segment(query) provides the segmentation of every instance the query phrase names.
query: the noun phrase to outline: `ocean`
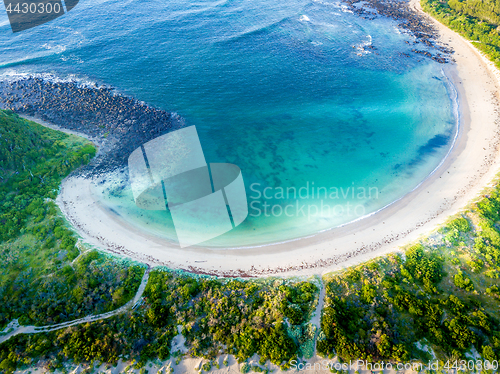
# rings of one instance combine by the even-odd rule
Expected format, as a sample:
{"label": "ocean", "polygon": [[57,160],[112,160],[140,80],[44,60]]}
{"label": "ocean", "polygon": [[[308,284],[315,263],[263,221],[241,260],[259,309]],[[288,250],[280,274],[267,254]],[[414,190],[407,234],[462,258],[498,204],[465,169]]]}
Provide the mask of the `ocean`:
{"label": "ocean", "polygon": [[[0,77],[45,73],[113,86],[119,92],[181,116],[187,125],[196,126],[207,162],[232,163],[241,168],[249,205],[249,217],[236,228],[203,244],[209,247],[235,247],[256,246],[302,238],[360,219],[381,209],[418,186],[443,160],[455,139],[458,123],[456,91],[447,76],[448,67],[411,50],[426,50],[410,33],[398,27],[398,21],[379,16],[372,19],[361,18],[338,0],[289,0],[154,1],[82,0],[71,12],[42,26],[12,34],[5,12],[0,17]],[[111,178],[95,192],[101,202],[136,227],[175,242],[176,234],[169,212],[141,210],[135,206],[130,189],[112,190]]]}

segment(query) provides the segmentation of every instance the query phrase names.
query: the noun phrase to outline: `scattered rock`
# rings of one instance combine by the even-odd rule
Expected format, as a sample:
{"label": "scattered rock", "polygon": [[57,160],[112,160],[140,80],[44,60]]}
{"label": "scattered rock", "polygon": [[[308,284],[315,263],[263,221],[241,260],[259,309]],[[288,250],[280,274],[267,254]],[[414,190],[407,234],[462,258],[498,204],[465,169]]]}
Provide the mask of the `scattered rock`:
{"label": "scattered rock", "polygon": [[142,144],[163,134],[184,126],[183,120],[176,114],[152,107],[133,98],[118,93],[111,87],[92,85],[84,85],[76,81],[58,81],[54,79],[33,76],[0,81],[0,108],[13,110],[18,113],[36,117],[63,128],[83,133],[94,141],[100,148],[99,156],[94,159],[85,171],[94,174],[111,171],[126,165],[130,153]]}

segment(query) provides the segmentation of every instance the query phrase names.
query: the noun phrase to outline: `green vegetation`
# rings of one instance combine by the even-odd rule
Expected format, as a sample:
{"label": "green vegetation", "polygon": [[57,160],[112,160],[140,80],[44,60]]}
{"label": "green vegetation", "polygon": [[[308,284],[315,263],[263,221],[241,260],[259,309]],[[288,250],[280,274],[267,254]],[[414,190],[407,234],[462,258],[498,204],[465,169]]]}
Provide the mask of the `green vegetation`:
{"label": "green vegetation", "polygon": [[8,111],[0,111],[0,241],[0,267],[4,270],[0,275],[0,328],[17,317],[21,324],[47,325],[75,319],[90,314],[106,312],[124,304],[133,296],[143,274],[143,269],[138,266],[129,266],[124,262],[90,251],[79,257],[80,250],[77,245],[77,238],[60,217],[57,206],[54,201],[62,179],[79,166],[87,164],[95,154],[95,148],[87,140],[48,129],[33,122],[27,121]]}
{"label": "green vegetation", "polygon": [[421,0],[422,9],[443,23],[469,40],[476,42],[475,47],[486,54],[495,64],[498,67],[500,67],[500,37],[499,32],[500,28],[500,2],[497,0]]}
{"label": "green vegetation", "polygon": [[[255,353],[278,364],[286,364],[292,358],[303,354],[301,347],[311,350],[313,334],[306,324],[317,300],[318,290],[314,283],[273,279],[262,281],[221,280],[188,276],[165,271],[153,271],[144,294],[144,305],[127,313],[99,322],[83,324],[54,332],[14,337],[0,345],[0,370],[8,371],[47,357],[50,367],[60,367],[64,360],[70,359],[76,362],[116,362],[120,356],[135,358],[141,368],[150,359],[167,359],[170,355],[170,342],[177,333],[177,325],[181,325],[191,354],[213,359],[222,350],[235,354],[242,363]],[[3,203],[0,208],[0,262],[5,271],[0,274],[0,328],[18,317],[20,324],[46,325],[75,319],[91,314],[97,314],[115,309],[132,298],[143,274],[144,269],[94,251],[82,253],[76,237],[61,218],[54,200],[60,183],[71,171],[88,162],[95,153],[94,147],[83,139],[47,129],[37,124],[22,119],[12,112],[0,111],[0,191]]]}
{"label": "green vegetation", "polygon": [[[55,332],[16,336],[0,345],[0,362],[4,369],[12,370],[44,358],[48,359],[51,368],[61,367],[64,361],[70,359],[77,363],[98,361],[114,364],[121,357],[137,360],[136,368],[143,367],[148,360],[164,360],[170,357],[171,340],[177,334],[176,327],[181,324],[190,354],[212,360],[221,352],[234,354],[242,364],[255,353],[276,364],[284,365],[299,354],[300,343],[289,335],[288,308],[300,308],[303,312],[295,322],[302,323],[308,320],[318,295],[318,288],[312,283],[300,281],[294,282],[280,279],[250,280],[246,281],[209,278],[199,278],[167,271],[156,270],[151,272],[144,296],[145,303],[133,311],[97,322],[78,325]],[[205,372],[211,363],[204,363]],[[291,327],[300,328],[299,324]]]}
{"label": "green vegetation", "polygon": [[[212,359],[222,352],[234,354],[241,363],[256,353],[265,359],[277,364],[285,363],[297,355],[300,343],[291,337],[287,331],[289,324],[299,326],[309,319],[318,290],[314,283],[285,281],[280,279],[254,280],[249,281],[202,278],[197,279],[186,275],[180,275],[167,271],[153,271],[144,294],[147,302],[144,312],[149,325],[160,327],[181,325],[183,334],[192,355]],[[301,310],[298,317],[296,310]]]}
{"label": "green vegetation", "polygon": [[500,2],[493,0],[468,0],[464,1],[456,0],[450,0],[449,4],[452,9],[457,12],[471,16],[494,25],[500,25]]}
{"label": "green vegetation", "polygon": [[394,254],[330,276],[326,280],[326,295],[321,324],[323,333],[317,344],[318,353],[329,356],[334,352],[345,360],[362,358],[371,361],[387,360],[404,361],[415,358],[425,361],[431,358],[421,345],[429,344],[439,358],[444,359],[464,358],[466,353],[473,347],[485,357],[500,358],[500,318],[498,314],[500,303],[498,292],[498,276],[500,269],[500,235],[497,226],[500,220],[500,187],[496,187],[493,191],[471,207],[464,216],[454,219],[426,242],[409,247],[404,255]]}
{"label": "green vegetation", "polygon": [[[16,318],[22,324],[44,325],[76,319],[90,314],[97,314],[117,308],[131,299],[135,293],[144,272],[143,266],[131,266],[124,261],[92,251],[79,254],[83,248],[77,244],[77,238],[61,218],[54,200],[62,180],[73,170],[88,163],[95,154],[95,148],[86,140],[49,129],[21,118],[9,111],[0,111],[0,268],[0,329]],[[0,369],[6,369],[14,364],[4,356],[0,361]],[[39,355],[53,341],[46,341],[35,347]]]}
{"label": "green vegetation", "polygon": [[[439,359],[460,359],[473,348],[489,361],[500,358],[500,225],[500,186],[497,186],[460,216],[454,219],[424,242],[412,245],[401,254],[394,254],[324,277],[326,294],[316,352],[326,356],[338,355],[343,360],[354,359],[404,361],[412,359],[429,360],[431,347]],[[291,359],[307,359],[313,356],[316,328],[308,322],[318,301],[319,290],[316,279],[305,280],[272,278],[241,280],[198,276],[162,269],[152,270],[142,300],[135,308],[105,320],[77,325],[48,333],[17,335],[0,344],[0,373],[11,373],[17,368],[31,367],[42,360],[48,369],[62,368],[67,361],[92,365],[98,363],[115,364],[121,358],[132,362],[130,366],[146,372],[146,362],[174,358],[177,365],[184,354],[178,351],[171,353],[171,344],[179,328],[186,340],[187,355],[203,357],[202,371],[207,372],[218,366],[220,354],[233,354],[239,362],[241,372],[268,372],[267,360],[286,370]],[[47,325],[113,310],[129,301],[137,290],[145,268],[92,250],[84,251],[74,234],[61,218],[54,200],[60,181],[71,171],[87,162],[94,155],[95,149],[85,140],[49,130],[19,118],[13,113],[0,111],[0,193],[3,199],[0,208],[0,265],[4,270],[0,275],[0,325],[4,326],[17,317],[21,324]],[[260,358],[258,366],[248,361],[256,353]]]}

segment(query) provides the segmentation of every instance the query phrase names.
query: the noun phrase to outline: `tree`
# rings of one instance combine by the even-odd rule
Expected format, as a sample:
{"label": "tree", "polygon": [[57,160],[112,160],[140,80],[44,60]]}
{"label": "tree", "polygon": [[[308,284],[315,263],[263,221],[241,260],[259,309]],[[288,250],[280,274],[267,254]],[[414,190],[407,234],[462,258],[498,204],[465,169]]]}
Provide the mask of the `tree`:
{"label": "tree", "polygon": [[459,271],[454,277],[454,285],[469,292],[473,291],[474,289],[473,283],[472,283],[471,279],[466,276],[462,271]]}

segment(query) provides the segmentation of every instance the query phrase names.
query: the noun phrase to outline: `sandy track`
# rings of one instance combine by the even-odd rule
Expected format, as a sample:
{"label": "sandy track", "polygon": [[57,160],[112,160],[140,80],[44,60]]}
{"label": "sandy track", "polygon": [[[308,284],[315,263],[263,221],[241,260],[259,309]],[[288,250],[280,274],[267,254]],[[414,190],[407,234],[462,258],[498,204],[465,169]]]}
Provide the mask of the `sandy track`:
{"label": "sandy track", "polygon": [[106,313],[95,315],[90,315],[82,318],[53,325],[39,326],[19,326],[15,329],[7,334],[0,337],[0,344],[5,341],[16,335],[24,333],[25,334],[29,334],[54,331],[65,328],[84,323],[88,323],[109,318],[125,312],[133,307],[141,298],[148,281],[150,269],[148,267],[144,274],[140,285],[133,299],[118,309]]}

